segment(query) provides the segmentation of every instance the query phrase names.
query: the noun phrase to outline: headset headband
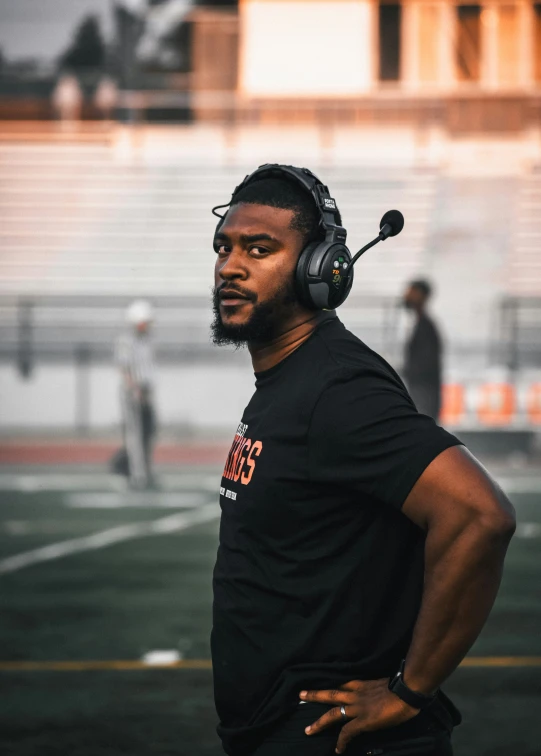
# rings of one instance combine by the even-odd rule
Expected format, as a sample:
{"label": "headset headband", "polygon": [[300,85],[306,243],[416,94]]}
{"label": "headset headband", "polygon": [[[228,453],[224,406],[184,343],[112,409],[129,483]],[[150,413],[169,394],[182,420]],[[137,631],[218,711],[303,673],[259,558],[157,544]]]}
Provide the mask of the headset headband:
{"label": "headset headband", "polygon": [[401,213],[395,210],[388,211],[381,219],[379,236],[360,249],[353,258],[345,243],[347,232],[341,225],[341,221],[335,200],[330,196],[328,188],[309,169],[279,164],[264,164],[247,176],[235,189],[229,203],[214,207],[212,211],[219,218],[224,218],[216,210],[228,207],[234,203],[239,192],[248,184],[269,177],[290,179],[310,193],[316,205],[320,218],[319,225],[324,234],[324,239],[309,241],[300,253],[295,272],[295,286],[299,300],[308,309],[330,310],[340,306],[347,298],[352,287],[354,271],[353,266],[363,253],[380,241],[400,233],[404,224],[404,219]]}
{"label": "headset headband", "polygon": [[234,203],[236,195],[246,186],[255,181],[270,177],[291,179],[312,195],[320,216],[320,225],[324,232],[326,241],[345,243],[347,235],[346,231],[339,223],[339,213],[335,200],[331,197],[327,186],[322,183],[315,174],[308,169],[278,164],[264,164],[248,175],[244,179],[235,189],[228,204],[216,206],[212,211],[218,217],[223,217],[216,213],[217,209],[228,207]]}

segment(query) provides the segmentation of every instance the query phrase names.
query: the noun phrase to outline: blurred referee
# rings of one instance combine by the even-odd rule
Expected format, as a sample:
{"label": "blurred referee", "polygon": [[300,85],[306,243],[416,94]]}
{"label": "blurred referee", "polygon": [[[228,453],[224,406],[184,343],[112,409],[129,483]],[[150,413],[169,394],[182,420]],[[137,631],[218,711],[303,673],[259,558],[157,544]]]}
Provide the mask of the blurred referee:
{"label": "blurred referee", "polygon": [[127,308],[126,315],[129,330],[122,335],[117,344],[116,360],[121,372],[121,400],[124,435],[129,480],[132,487],[140,490],[148,488],[154,483],[152,468],[152,442],[156,431],[155,414],[153,404],[154,358],[150,332],[153,316],[152,306],[146,300],[136,300]]}

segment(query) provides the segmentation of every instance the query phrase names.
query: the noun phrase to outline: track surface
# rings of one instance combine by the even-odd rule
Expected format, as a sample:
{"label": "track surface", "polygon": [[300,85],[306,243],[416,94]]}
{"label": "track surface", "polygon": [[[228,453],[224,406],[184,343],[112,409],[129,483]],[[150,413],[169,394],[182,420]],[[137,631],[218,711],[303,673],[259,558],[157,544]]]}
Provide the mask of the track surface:
{"label": "track surface", "polygon": [[[122,490],[114,479],[101,475],[0,474],[0,592],[3,608],[0,629],[0,686],[4,692],[0,714],[0,753],[21,756],[97,756],[163,754],[179,756],[217,756],[222,752],[216,737],[208,641],[211,619],[211,573],[217,545],[216,470],[207,468],[163,477],[163,491],[135,496]],[[519,531],[511,546],[502,588],[490,621],[466,661],[445,687],[464,713],[464,723],[455,733],[455,756],[540,756],[541,752],[541,549],[541,479],[514,476],[504,480],[518,513]],[[144,655],[157,650],[174,651],[181,662],[161,669],[146,664]]]}

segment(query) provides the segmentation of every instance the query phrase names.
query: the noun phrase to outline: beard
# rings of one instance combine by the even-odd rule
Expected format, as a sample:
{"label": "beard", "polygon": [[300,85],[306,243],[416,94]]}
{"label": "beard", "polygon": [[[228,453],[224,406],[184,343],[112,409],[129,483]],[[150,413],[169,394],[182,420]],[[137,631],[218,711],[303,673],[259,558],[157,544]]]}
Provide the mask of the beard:
{"label": "beard", "polygon": [[280,334],[282,325],[289,315],[297,301],[293,284],[290,280],[280,287],[271,299],[261,303],[253,302],[252,313],[247,321],[239,325],[229,325],[223,321],[220,309],[219,289],[215,288],[213,292],[213,311],[214,317],[211,327],[212,342],[217,345],[232,345],[239,348],[251,342],[258,343],[265,343],[271,341]]}

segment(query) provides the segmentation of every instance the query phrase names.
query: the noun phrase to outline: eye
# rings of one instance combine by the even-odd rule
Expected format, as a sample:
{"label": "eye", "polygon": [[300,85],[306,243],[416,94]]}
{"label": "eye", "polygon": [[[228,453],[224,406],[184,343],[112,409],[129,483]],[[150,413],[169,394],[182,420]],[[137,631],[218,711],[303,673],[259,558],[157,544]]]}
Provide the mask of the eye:
{"label": "eye", "polygon": [[230,253],[231,249],[230,247],[224,244],[214,244],[214,249],[217,255],[221,257],[228,255]]}
{"label": "eye", "polygon": [[255,257],[260,257],[265,256],[270,253],[269,252],[268,250],[262,247],[258,246],[253,246],[255,247],[251,247],[249,251],[250,255],[251,255]]}

